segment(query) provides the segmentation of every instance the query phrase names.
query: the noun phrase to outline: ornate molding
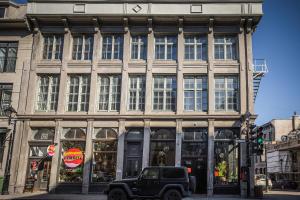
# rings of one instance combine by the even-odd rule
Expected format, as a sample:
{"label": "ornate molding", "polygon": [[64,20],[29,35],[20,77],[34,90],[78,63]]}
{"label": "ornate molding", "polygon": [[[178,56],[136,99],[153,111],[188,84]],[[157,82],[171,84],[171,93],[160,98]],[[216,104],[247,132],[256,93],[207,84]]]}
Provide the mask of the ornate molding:
{"label": "ornate molding", "polygon": [[210,34],[213,30],[214,22],[214,18],[209,18],[208,26],[208,30]]}
{"label": "ornate molding", "polygon": [[63,18],[60,20],[62,20],[64,27],[64,32],[68,32],[70,27],[69,24],[69,22],[67,18]]}
{"label": "ornate molding", "polygon": [[150,34],[153,30],[153,19],[152,18],[148,18],[148,31]]}
{"label": "ornate molding", "polygon": [[100,23],[98,18],[97,17],[93,17],[92,20],[94,27],[95,32],[98,32],[100,29]]}
{"label": "ornate molding", "polygon": [[184,19],[182,17],[178,19],[178,29],[179,33],[182,33],[183,31],[183,25]]}
{"label": "ornate molding", "polygon": [[32,17],[33,18],[30,18],[31,23],[32,21],[33,27],[33,32],[36,33],[39,31],[39,27],[38,20],[36,18]]}
{"label": "ornate molding", "polygon": [[126,34],[129,30],[129,28],[128,23],[129,25],[128,19],[129,18],[125,17],[123,19],[124,31]]}
{"label": "ornate molding", "polygon": [[246,29],[247,33],[251,33],[253,30],[253,20],[254,19],[250,18],[248,19],[247,20],[246,25]]}
{"label": "ornate molding", "polygon": [[240,23],[240,29],[239,30],[241,34],[244,30],[245,22],[246,20],[243,18],[241,18]]}

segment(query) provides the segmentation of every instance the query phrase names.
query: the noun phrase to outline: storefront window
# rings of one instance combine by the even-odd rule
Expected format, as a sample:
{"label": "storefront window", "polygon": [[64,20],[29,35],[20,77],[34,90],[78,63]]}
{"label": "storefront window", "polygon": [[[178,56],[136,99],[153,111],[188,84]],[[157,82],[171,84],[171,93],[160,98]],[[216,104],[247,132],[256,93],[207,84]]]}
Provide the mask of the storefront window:
{"label": "storefront window", "polygon": [[201,129],[187,128],[183,130],[183,134],[182,151],[182,157],[198,157],[203,156],[201,157],[206,157],[207,153],[207,129]]}
{"label": "storefront window", "polygon": [[92,181],[93,183],[98,182],[111,182],[115,177],[116,167],[117,151],[118,137],[117,131],[111,128],[103,128],[101,129],[95,130],[94,140],[93,145],[93,154],[92,177]]}
{"label": "storefront window", "polygon": [[223,129],[219,128],[221,129],[216,129],[215,133],[214,154],[215,161],[214,176],[214,184],[219,186],[234,185],[238,185],[239,181],[238,173],[239,169],[239,144],[235,141],[239,136],[239,129]]}
{"label": "storefront window", "polygon": [[63,132],[61,144],[62,149],[61,154],[61,162],[60,167],[59,182],[68,183],[81,183],[83,178],[84,155],[85,151],[85,145],[86,129],[82,128],[68,128],[63,130]]}
{"label": "storefront window", "polygon": [[175,129],[152,129],[151,134],[150,155],[150,166],[174,166],[175,164],[175,149],[176,137],[176,133]]}

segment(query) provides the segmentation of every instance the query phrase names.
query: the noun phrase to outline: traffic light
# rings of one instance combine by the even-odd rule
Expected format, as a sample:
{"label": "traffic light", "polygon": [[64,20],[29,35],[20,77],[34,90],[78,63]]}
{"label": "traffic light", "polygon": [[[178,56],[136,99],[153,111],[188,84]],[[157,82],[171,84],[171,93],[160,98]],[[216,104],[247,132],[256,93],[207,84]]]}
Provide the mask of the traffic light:
{"label": "traffic light", "polygon": [[256,149],[256,153],[257,155],[261,155],[263,154],[264,146],[264,140],[263,136],[264,136],[263,132],[263,128],[261,127],[259,127],[257,131],[256,140],[256,144],[257,148]]}

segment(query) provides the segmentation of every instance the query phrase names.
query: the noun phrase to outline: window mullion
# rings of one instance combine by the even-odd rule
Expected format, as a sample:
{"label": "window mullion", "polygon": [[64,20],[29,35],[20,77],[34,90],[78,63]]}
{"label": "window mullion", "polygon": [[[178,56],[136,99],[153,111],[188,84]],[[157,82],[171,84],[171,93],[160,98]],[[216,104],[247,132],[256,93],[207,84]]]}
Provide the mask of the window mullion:
{"label": "window mullion", "polygon": [[51,57],[52,61],[55,57],[55,50],[56,38],[54,34],[53,37],[53,39],[52,50],[51,54],[52,52]]}
{"label": "window mullion", "polygon": [[51,96],[50,96],[52,92],[52,85],[53,81],[52,76],[48,76],[49,81],[48,82],[48,89],[47,100],[47,104],[46,108],[47,106],[47,111],[50,111],[51,110],[50,107]]}
{"label": "window mullion", "polygon": [[77,108],[77,112],[80,111],[81,103],[81,98],[82,88],[81,90],[82,86],[82,78],[84,77],[80,76],[79,79],[79,83],[78,88],[79,86],[78,91],[78,99]]}
{"label": "window mullion", "polygon": [[81,60],[85,60],[84,55],[85,49],[86,35],[83,35],[82,38],[82,47],[81,56]]}
{"label": "window mullion", "polygon": [[108,97],[109,95],[108,102],[108,111],[111,111],[111,107],[112,101],[111,103],[112,99],[112,78],[114,77],[110,76],[109,79],[109,93]]}
{"label": "window mullion", "polygon": [[197,60],[197,43],[195,35],[194,38],[194,60]]}
{"label": "window mullion", "polygon": [[136,103],[135,101],[136,105],[136,109],[134,110],[139,110],[139,88],[140,90],[139,85],[140,80],[138,76],[137,78],[137,83],[135,84],[137,84],[136,88],[137,88],[135,92],[136,92]]}
{"label": "window mullion", "polygon": [[164,87],[163,92],[164,90],[163,95],[164,95],[163,98],[163,110],[166,111],[166,96],[167,90],[166,86],[167,78],[164,78]]}
{"label": "window mullion", "polygon": [[227,79],[228,78],[224,77],[225,87],[225,111],[228,111],[228,105],[227,102],[228,104],[227,99],[228,93],[227,95],[228,90],[227,85]]}
{"label": "window mullion", "polygon": [[168,46],[167,37],[166,35],[164,39],[165,45],[164,43],[165,49],[164,48],[165,52],[164,59],[167,60],[167,50]]}
{"label": "window mullion", "polygon": [[138,36],[138,59],[140,59],[140,53],[141,53],[140,51],[141,47],[140,49],[141,45],[141,38],[142,37]]}
{"label": "window mullion", "polygon": [[111,57],[112,61],[114,58],[114,48],[115,44],[114,46],[115,42],[115,38],[113,34],[111,37],[112,37],[112,41],[111,39],[112,43],[111,46],[112,44]]}
{"label": "window mullion", "polygon": [[197,93],[196,84],[196,79],[194,76],[194,92],[193,90],[194,94],[194,111],[197,111],[197,95],[196,97]]}

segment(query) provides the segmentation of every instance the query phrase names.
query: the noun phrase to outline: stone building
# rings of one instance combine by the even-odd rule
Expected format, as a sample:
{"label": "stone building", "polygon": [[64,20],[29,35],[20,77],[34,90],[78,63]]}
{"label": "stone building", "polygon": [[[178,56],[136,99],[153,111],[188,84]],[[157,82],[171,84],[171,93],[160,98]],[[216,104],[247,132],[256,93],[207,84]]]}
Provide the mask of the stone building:
{"label": "stone building", "polygon": [[[111,180],[137,176],[145,166],[185,166],[190,167],[197,180],[197,193],[217,194],[237,194],[245,196],[247,192],[247,183],[239,178],[240,168],[246,166],[246,144],[238,142],[245,139],[243,117],[247,112],[251,113],[250,121],[255,121],[253,81],[252,35],[262,15],[262,0],[215,0],[198,1],[166,0],[143,0],[137,1],[125,0],[53,1],[30,0],[27,6],[26,24],[32,32],[27,36],[32,41],[32,54],[22,54],[19,58],[25,61],[22,78],[9,80],[21,81],[20,100],[16,98],[15,105],[18,113],[10,181],[10,193],[21,193],[30,188],[34,178],[33,190],[47,190],[51,192],[73,192],[78,193],[101,192]],[[51,144],[56,145],[53,157],[47,156],[47,149]]]}

